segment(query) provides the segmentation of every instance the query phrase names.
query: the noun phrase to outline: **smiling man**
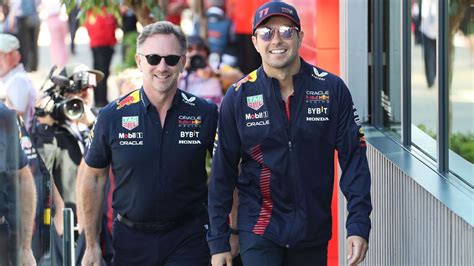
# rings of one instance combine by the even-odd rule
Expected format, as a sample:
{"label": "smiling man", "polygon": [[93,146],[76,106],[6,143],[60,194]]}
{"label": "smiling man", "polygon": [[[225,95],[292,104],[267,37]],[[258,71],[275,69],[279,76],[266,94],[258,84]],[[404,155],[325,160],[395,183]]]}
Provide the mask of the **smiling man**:
{"label": "smiling man", "polygon": [[[340,78],[305,62],[298,54],[304,37],[296,9],[292,6],[282,2],[269,2],[258,8],[254,16],[252,40],[255,48],[262,58],[262,66],[228,89],[221,106],[218,131],[212,165],[212,176],[209,187],[209,211],[211,227],[208,237],[213,266],[232,265],[229,239],[230,233],[239,235],[240,249],[243,264],[264,266],[277,265],[327,265],[327,246],[331,236],[331,203],[334,179],[334,153],[337,149],[342,172],[340,187],[348,201],[347,236],[348,265],[356,265],[364,259],[371,225],[369,216],[372,209],[370,195],[370,176],[366,155],[366,147],[359,120],[348,89]],[[229,228],[227,220],[231,207],[235,186],[239,190],[238,228]]]}
{"label": "smiling man", "polygon": [[99,265],[100,258],[99,230],[101,205],[104,186],[110,166],[115,178],[115,187],[112,206],[117,215],[113,225],[114,265],[188,265],[203,266],[209,264],[209,251],[205,237],[208,226],[208,219],[205,204],[207,194],[205,160],[207,151],[211,150],[215,133],[217,120],[217,106],[177,89],[177,80],[185,65],[186,39],[179,27],[167,22],[162,21],[144,27],[137,41],[136,64],[143,74],[143,88],[134,91],[103,108],[93,129],[92,140],[85,160],[87,164],[83,178],[82,188],[85,229],[87,246],[82,265]]}

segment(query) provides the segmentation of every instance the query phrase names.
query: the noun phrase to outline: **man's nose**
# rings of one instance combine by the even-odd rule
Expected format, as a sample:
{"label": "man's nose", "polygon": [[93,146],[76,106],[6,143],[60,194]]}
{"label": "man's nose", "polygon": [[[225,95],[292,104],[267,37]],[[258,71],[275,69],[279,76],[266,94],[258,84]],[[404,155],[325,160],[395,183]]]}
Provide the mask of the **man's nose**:
{"label": "man's nose", "polygon": [[161,58],[160,62],[159,63],[156,67],[158,70],[163,71],[167,70],[168,66],[166,63],[165,58]]}
{"label": "man's nose", "polygon": [[283,39],[282,38],[279,31],[278,30],[274,30],[274,32],[271,42],[274,43],[278,43],[282,42]]}

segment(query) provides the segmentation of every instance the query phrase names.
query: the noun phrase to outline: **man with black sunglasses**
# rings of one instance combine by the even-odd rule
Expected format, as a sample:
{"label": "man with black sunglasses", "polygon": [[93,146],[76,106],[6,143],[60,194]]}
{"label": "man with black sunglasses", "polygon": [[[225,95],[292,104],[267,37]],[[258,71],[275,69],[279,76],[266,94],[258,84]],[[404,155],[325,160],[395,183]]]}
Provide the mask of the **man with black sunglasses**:
{"label": "man with black sunglasses", "polygon": [[144,27],[137,40],[136,64],[143,75],[143,87],[128,94],[103,108],[94,127],[90,145],[85,160],[87,165],[85,169],[81,188],[83,199],[84,227],[87,246],[82,265],[100,265],[100,245],[98,240],[101,204],[96,203],[102,201],[104,184],[110,167],[115,177],[112,206],[116,214],[113,226],[114,265],[187,265],[204,266],[209,264],[210,255],[205,236],[208,228],[208,219],[205,203],[207,199],[207,175],[205,167],[206,153],[211,151],[217,123],[217,106],[177,88],[178,76],[183,72],[186,61],[186,39],[180,28],[168,22],[162,21]]}
{"label": "man with black sunglasses", "polygon": [[[232,265],[229,241],[230,234],[239,234],[241,257],[244,265],[268,266],[273,265],[326,265],[328,241],[331,237],[331,203],[334,179],[334,156],[336,149],[342,171],[340,186],[348,202],[347,235],[348,265],[355,265],[361,262],[365,257],[371,224],[369,216],[372,210],[370,194],[370,175],[366,155],[366,146],[359,119],[348,89],[340,78],[306,62],[298,55],[304,35],[296,9],[291,5],[274,1],[260,6],[254,16],[252,40],[255,48],[262,58],[262,66],[229,88],[221,106],[209,188],[209,212],[211,228],[207,236],[212,258],[212,266]],[[227,218],[232,205],[234,187],[239,191],[238,228],[229,228]]]}

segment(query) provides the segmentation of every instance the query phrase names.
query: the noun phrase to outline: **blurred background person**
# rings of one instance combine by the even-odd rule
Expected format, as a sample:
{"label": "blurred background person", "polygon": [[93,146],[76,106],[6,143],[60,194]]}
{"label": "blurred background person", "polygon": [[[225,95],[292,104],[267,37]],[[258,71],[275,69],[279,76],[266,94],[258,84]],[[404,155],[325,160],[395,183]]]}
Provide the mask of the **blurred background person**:
{"label": "blurred background person", "polygon": [[43,2],[45,9],[48,13],[47,23],[50,36],[51,40],[50,45],[50,54],[52,58],[53,64],[60,68],[64,67],[68,60],[68,56],[67,47],[65,42],[68,31],[68,17],[66,13],[65,6],[61,4],[60,0],[49,0]]}
{"label": "blurred background person", "polygon": [[432,88],[435,82],[436,74],[436,52],[437,24],[437,5],[438,5],[437,1],[431,0],[422,0],[421,3],[421,18],[420,31],[422,34],[423,58],[424,58],[425,74],[426,79],[428,88]]}
{"label": "blurred background person", "polygon": [[[53,201],[54,207],[52,233],[52,257],[53,265],[63,265],[63,248],[62,243],[63,225],[62,208],[69,208],[73,210],[79,229],[79,234],[82,233],[80,212],[77,207],[79,198],[76,192],[80,177],[78,169],[84,153],[85,142],[88,137],[89,130],[96,118],[93,106],[93,97],[94,89],[104,76],[102,72],[90,69],[82,64],[68,64],[59,74],[52,76],[53,86],[45,91],[45,95],[38,101],[36,111],[38,123],[32,135],[32,141],[36,144],[38,151],[53,179]],[[84,240],[81,236],[77,241],[76,252],[81,255],[85,248]],[[76,258],[79,263],[80,258]]]}
{"label": "blurred background person", "polygon": [[[120,11],[122,15],[122,19],[121,28],[123,32],[122,51],[122,57],[125,62],[128,59],[127,56],[132,56],[132,53],[134,59],[135,52],[135,40],[138,35],[137,28],[137,23],[138,21],[136,16],[132,9],[122,3],[120,6]],[[132,47],[132,45],[128,46],[125,42],[129,42],[134,44]],[[129,49],[133,49],[133,51],[126,51]]]}
{"label": "blurred background person", "polygon": [[[230,18],[225,14],[225,0],[209,0],[209,7],[206,11],[205,15],[207,22],[207,41],[211,54],[210,56],[211,60],[210,64],[213,69],[218,69],[221,62],[225,60],[227,65],[234,67],[238,64],[234,45],[236,40],[234,24]],[[197,31],[200,28],[198,24]]]}
{"label": "blurred background person", "polygon": [[168,0],[167,6],[166,19],[168,21],[174,24],[179,26],[181,22],[181,15],[184,9],[188,8],[188,5],[187,0]]}
{"label": "blurred background person", "polygon": [[202,38],[198,36],[190,36],[188,39],[185,72],[180,77],[178,85],[179,88],[201,98],[218,105],[219,106],[223,97],[223,90],[219,79],[208,64],[209,49]]}
{"label": "blurred background person", "polygon": [[36,98],[36,92],[30,79],[21,61],[21,56],[19,50],[21,48],[19,40],[13,35],[4,33],[0,33],[0,96],[9,108],[15,110],[24,119],[27,130],[30,131],[32,126],[32,121],[34,114],[34,106]]}
{"label": "blurred background person", "polygon": [[94,91],[95,107],[103,107],[108,103],[107,96],[107,82],[110,72],[110,68],[112,57],[114,53],[114,47],[117,42],[115,35],[115,30],[117,27],[117,23],[115,17],[111,14],[107,12],[106,8],[98,8],[95,10],[87,10],[85,24],[90,40],[90,46],[92,50],[93,58],[93,68],[99,70],[104,74],[104,78],[98,83]]}
{"label": "blurred background person", "polygon": [[[16,115],[14,111],[10,110],[2,103],[0,103],[0,145],[3,149],[0,149],[0,265],[37,265],[31,248],[36,202],[36,192],[33,177],[31,173],[26,155],[21,148],[20,144],[18,128],[16,121]],[[17,242],[16,221],[20,221],[19,243]],[[19,188],[19,193],[20,205],[15,205],[16,199],[16,188]],[[16,253],[18,244],[20,245],[20,254]],[[18,212],[21,215],[19,220],[15,218]],[[13,208],[17,206],[20,212]]]}
{"label": "blurred background person", "polygon": [[79,27],[80,22],[78,17],[79,13],[79,6],[78,8],[79,1],[76,1],[74,6],[70,11],[68,14],[68,22],[70,38],[70,50],[71,54],[75,55],[76,52],[75,47],[75,39],[76,33]]}
{"label": "blurred background person", "polygon": [[143,75],[137,68],[129,68],[119,73],[121,74],[115,78],[117,79],[115,79],[117,87],[119,91],[119,95],[122,96],[135,90],[139,89],[141,86]]}
{"label": "blurred background person", "polygon": [[7,23],[8,20],[6,18],[8,15],[9,9],[8,0],[0,0],[0,32],[4,32],[7,31],[8,28]]}
{"label": "blurred background person", "polygon": [[8,27],[8,31],[17,35],[20,42],[20,52],[22,56],[22,62],[28,72],[36,71],[38,66],[38,45],[37,45],[41,21],[40,20],[38,12],[38,7],[42,0],[10,0],[10,7]]}

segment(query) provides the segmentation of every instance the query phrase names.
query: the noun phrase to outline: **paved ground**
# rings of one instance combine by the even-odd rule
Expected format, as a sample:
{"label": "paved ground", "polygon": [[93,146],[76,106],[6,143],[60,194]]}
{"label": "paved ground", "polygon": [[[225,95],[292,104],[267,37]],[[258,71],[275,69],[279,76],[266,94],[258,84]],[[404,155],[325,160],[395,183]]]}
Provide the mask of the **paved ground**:
{"label": "paved ground", "polygon": [[[474,54],[465,43],[462,47],[461,44],[455,47],[455,55],[453,77],[451,88],[450,98],[452,106],[452,131],[465,133],[469,132],[474,133]],[[436,133],[438,87],[436,85],[431,88],[427,88],[422,55],[422,49],[420,45],[412,46],[412,123],[415,125],[423,124]]]}

